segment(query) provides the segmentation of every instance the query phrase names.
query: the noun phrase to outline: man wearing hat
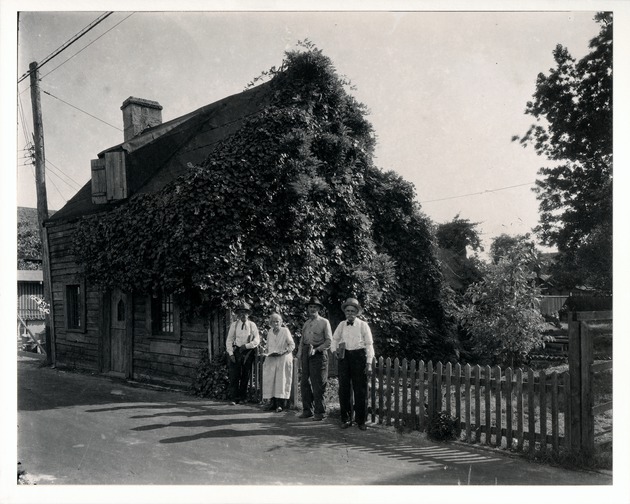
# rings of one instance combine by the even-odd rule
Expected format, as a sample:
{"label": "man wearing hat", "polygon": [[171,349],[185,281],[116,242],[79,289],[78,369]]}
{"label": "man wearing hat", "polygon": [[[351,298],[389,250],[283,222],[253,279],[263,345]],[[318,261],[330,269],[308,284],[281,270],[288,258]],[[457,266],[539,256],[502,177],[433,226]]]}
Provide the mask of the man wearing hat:
{"label": "man wearing hat", "polygon": [[331,345],[332,333],[329,321],[318,314],[323,307],[318,298],[313,297],[306,303],[309,317],[303,326],[301,340],[298,351],[297,357],[301,372],[300,384],[301,390],[303,411],[299,418],[312,418],[316,421],[320,421],[325,417],[326,407],[324,397],[328,376],[328,351]]}
{"label": "man wearing hat", "polygon": [[354,412],[355,420],[360,430],[366,430],[365,424],[367,416],[366,404],[367,392],[367,380],[372,371],[372,363],[374,354],[372,333],[367,322],[356,317],[361,311],[361,306],[356,298],[348,298],[342,305],[342,309],[347,319],[339,323],[334,333],[331,348],[338,358],[339,396],[341,419],[341,427],[345,429],[352,425],[352,405],[354,396]]}
{"label": "man wearing hat", "polygon": [[255,354],[255,348],[259,345],[260,339],[258,329],[255,323],[247,319],[251,310],[249,303],[241,302],[235,308],[235,312],[238,319],[230,325],[226,341],[226,349],[229,356],[228,366],[229,370],[230,392],[230,396],[232,404],[236,404],[247,399],[247,388],[250,377]]}

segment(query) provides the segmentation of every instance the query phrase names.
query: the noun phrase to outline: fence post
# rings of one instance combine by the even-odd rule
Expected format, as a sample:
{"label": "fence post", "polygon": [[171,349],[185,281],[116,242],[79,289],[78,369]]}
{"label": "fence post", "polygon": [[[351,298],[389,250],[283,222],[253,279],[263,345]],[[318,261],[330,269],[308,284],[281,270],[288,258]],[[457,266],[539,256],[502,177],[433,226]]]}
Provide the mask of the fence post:
{"label": "fence post", "polygon": [[298,388],[299,384],[298,367],[298,361],[297,357],[293,357],[293,361],[292,384],[292,401],[293,409],[299,409],[298,404]]}
{"label": "fence post", "polygon": [[384,382],[384,362],[383,357],[379,357],[378,364],[378,381],[379,385],[378,404],[379,424],[382,424],[384,419],[384,395],[386,390]]}
{"label": "fence post", "polygon": [[435,374],[436,378],[434,382],[434,391],[433,395],[434,399],[434,412],[438,413],[442,412],[442,384],[443,366],[442,362],[438,362],[435,369]]}
{"label": "fence post", "polygon": [[425,430],[425,424],[426,413],[425,402],[425,364],[423,360],[420,360],[418,370],[419,381],[418,382],[418,394],[419,398],[418,402],[419,408],[418,427],[421,432]]}
{"label": "fence post", "polygon": [[372,360],[372,372],[370,378],[370,391],[371,413],[371,422],[374,424],[376,420],[375,416],[376,414],[376,369],[377,365],[375,357]]}
{"label": "fence post", "polygon": [[569,419],[570,425],[570,439],[568,444],[570,451],[579,452],[582,437],[581,428],[582,424],[581,417],[581,395],[580,391],[582,386],[581,360],[580,323],[577,319],[575,312],[568,312],[569,353],[570,394],[570,410],[571,414]]}
{"label": "fence post", "polygon": [[410,406],[411,418],[410,417],[411,425],[411,429],[414,430],[417,428],[418,422],[417,423],[416,406],[417,403],[416,398],[416,382],[417,378],[416,367],[416,362],[413,358],[410,364],[410,370],[409,374],[411,379],[410,394],[411,402]]}
{"label": "fence post", "polygon": [[593,342],[588,325],[580,322],[580,343],[581,363],[580,367],[581,377],[581,392],[580,396],[581,406],[581,447],[584,455],[589,456],[593,454],[594,450],[594,425],[593,404],[592,379],[593,349]]}
{"label": "fence post", "polygon": [[495,368],[496,377],[495,388],[495,411],[496,433],[496,446],[500,448],[502,445],[502,427],[501,390],[502,374],[501,367],[497,365]]}
{"label": "fence post", "polygon": [[434,404],[435,402],[434,378],[433,365],[432,361],[429,361],[427,365],[427,413],[428,421],[431,422],[434,414],[435,414]]}

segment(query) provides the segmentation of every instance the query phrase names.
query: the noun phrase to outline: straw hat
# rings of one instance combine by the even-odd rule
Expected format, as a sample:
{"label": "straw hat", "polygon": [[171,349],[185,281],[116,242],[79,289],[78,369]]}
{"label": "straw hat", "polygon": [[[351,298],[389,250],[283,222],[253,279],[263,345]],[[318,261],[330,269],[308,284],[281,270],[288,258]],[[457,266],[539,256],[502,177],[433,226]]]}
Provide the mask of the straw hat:
{"label": "straw hat", "polygon": [[358,300],[354,298],[349,298],[341,305],[342,311],[348,306],[353,306],[359,311],[363,310]]}

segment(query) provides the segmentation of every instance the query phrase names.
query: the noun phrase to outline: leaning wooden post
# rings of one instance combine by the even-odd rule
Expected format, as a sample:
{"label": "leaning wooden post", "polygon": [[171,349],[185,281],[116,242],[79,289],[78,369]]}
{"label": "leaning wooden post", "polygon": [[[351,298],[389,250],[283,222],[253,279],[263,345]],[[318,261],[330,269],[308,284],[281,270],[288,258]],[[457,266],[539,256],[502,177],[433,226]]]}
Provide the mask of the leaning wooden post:
{"label": "leaning wooden post", "polygon": [[39,235],[42,246],[43,294],[44,299],[49,305],[50,312],[45,314],[45,332],[46,360],[48,365],[56,365],[56,351],[53,331],[51,325],[54,303],[52,289],[52,280],[50,266],[50,252],[47,232],[45,226],[45,221],[49,218],[48,209],[46,184],[44,135],[39,82],[39,68],[37,62],[31,62],[29,66],[32,110],[33,115],[35,168],[37,210]]}

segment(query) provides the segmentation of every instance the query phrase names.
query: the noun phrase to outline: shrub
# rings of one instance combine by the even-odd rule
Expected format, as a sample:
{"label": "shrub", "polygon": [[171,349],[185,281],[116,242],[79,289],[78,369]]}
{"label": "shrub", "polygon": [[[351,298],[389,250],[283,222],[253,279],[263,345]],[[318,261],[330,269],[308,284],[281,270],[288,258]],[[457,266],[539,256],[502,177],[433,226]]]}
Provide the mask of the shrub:
{"label": "shrub", "polygon": [[227,363],[227,353],[222,353],[210,359],[207,350],[202,350],[201,356],[191,388],[192,393],[198,396],[213,399],[226,400],[229,395],[229,379]]}
{"label": "shrub", "polygon": [[324,398],[326,404],[327,412],[327,416],[331,418],[340,418],[339,395],[339,382],[337,377],[329,377],[327,382],[327,386],[326,391]]}
{"label": "shrub", "polygon": [[445,412],[436,412],[429,421],[427,431],[428,437],[436,441],[447,441],[455,439],[458,435],[459,429],[457,420]]}

